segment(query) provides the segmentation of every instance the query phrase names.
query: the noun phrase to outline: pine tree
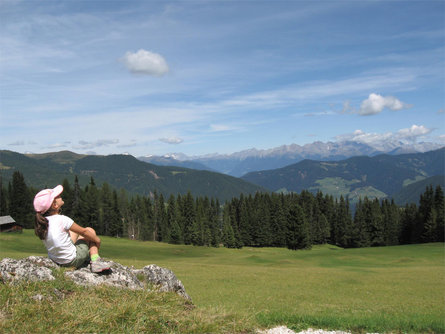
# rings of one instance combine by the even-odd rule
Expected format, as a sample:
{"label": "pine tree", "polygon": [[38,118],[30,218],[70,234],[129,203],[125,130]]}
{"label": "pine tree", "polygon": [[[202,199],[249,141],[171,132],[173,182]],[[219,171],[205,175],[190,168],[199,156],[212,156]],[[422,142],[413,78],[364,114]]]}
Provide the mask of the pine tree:
{"label": "pine tree", "polygon": [[170,196],[167,203],[167,217],[168,225],[170,228],[170,233],[169,242],[173,244],[180,244],[182,241],[182,232],[179,225],[179,212],[174,195],[170,195]]}
{"label": "pine tree", "polygon": [[356,205],[351,235],[351,247],[366,247],[370,246],[370,238],[367,224],[366,219],[366,209],[364,204],[360,198],[359,201]]}
{"label": "pine tree", "polygon": [[418,212],[419,212],[419,220],[416,233],[419,237],[419,242],[430,242],[432,234],[430,229],[432,228],[436,229],[436,217],[432,217],[433,214],[435,214],[434,207],[434,193],[432,185],[427,186],[425,192],[420,196]]}
{"label": "pine tree", "polygon": [[72,217],[73,212],[72,211],[73,191],[71,188],[69,181],[65,178],[63,181],[62,185],[63,187],[63,191],[62,195],[64,203],[62,210],[63,214],[67,216]]}
{"label": "pine tree", "polygon": [[416,234],[417,228],[416,228],[418,217],[418,210],[416,204],[412,203],[411,204],[407,204],[401,214],[400,230],[400,234],[399,239],[400,244],[407,244],[416,243],[420,237]]}
{"label": "pine tree", "polygon": [[271,235],[271,245],[275,247],[284,247],[286,244],[286,234],[287,224],[286,217],[284,209],[284,195],[282,194],[280,195],[272,194],[271,203],[270,221]]}
{"label": "pine tree", "polygon": [[192,238],[193,226],[195,219],[196,215],[194,205],[194,201],[192,196],[190,192],[188,192],[186,196],[183,199],[183,203],[181,207],[181,214],[183,218],[183,225],[184,230],[183,234],[184,238],[184,242],[186,245],[192,243]]}
{"label": "pine tree", "polygon": [[211,240],[210,245],[214,247],[218,247],[221,241],[221,230],[219,222],[220,218],[220,216],[219,201],[212,198],[211,200],[210,207],[210,215],[209,220],[210,236]]}
{"label": "pine tree", "polygon": [[34,222],[33,197],[28,188],[25,182],[23,175],[19,171],[14,171],[12,178],[12,183],[10,193],[10,199],[9,208],[10,214],[15,221],[22,224],[26,228],[33,228]]}
{"label": "pine tree", "polygon": [[235,238],[234,233],[231,222],[231,216],[229,211],[230,207],[226,205],[224,210],[223,219],[223,224],[222,239],[223,245],[227,248],[235,248],[237,247]]}
{"label": "pine tree", "polygon": [[108,184],[109,183],[104,183],[101,188],[101,207],[100,224],[100,228],[103,232],[103,234],[109,236],[113,236],[110,230],[110,225],[114,222],[112,222],[114,218],[112,193]]}
{"label": "pine tree", "polygon": [[287,234],[287,247],[293,250],[310,248],[311,246],[310,242],[309,229],[303,210],[297,202],[293,201],[290,206],[287,219],[288,223]]}
{"label": "pine tree", "polygon": [[138,217],[139,223],[141,227],[141,240],[148,240],[152,241],[156,240],[154,230],[155,232],[155,227],[156,221],[155,223],[154,205],[149,197],[141,197],[138,201],[138,205],[140,209],[138,213]]}
{"label": "pine tree", "polygon": [[394,200],[389,201],[386,199],[382,201],[382,206],[381,206],[383,218],[384,234],[384,245],[396,245],[399,243],[400,225],[400,221],[399,208],[395,205]]}
{"label": "pine tree", "polygon": [[79,223],[80,224],[85,224],[86,222],[87,216],[84,208],[85,204],[82,197],[82,191],[80,187],[77,175],[75,177],[72,195],[72,201],[70,205],[71,207],[71,217],[74,221]]}
{"label": "pine tree", "polygon": [[92,176],[89,185],[85,189],[85,217],[86,219],[85,224],[92,227],[98,235],[102,235],[103,231],[101,227],[99,219],[100,219],[99,197],[99,193],[94,180]]}
{"label": "pine tree", "polygon": [[445,200],[443,191],[441,186],[437,185],[435,190],[434,199],[434,207],[437,215],[436,218],[436,238],[435,240],[439,242],[444,242],[445,230]]}
{"label": "pine tree", "polygon": [[9,195],[8,194],[7,190],[3,188],[2,179],[1,174],[0,177],[0,216],[2,216],[9,215],[8,200]]}
{"label": "pine tree", "polygon": [[123,235],[123,231],[122,220],[119,208],[118,198],[116,190],[113,190],[112,199],[112,203],[111,214],[109,218],[110,219],[109,224],[109,234],[112,236],[120,237]]}

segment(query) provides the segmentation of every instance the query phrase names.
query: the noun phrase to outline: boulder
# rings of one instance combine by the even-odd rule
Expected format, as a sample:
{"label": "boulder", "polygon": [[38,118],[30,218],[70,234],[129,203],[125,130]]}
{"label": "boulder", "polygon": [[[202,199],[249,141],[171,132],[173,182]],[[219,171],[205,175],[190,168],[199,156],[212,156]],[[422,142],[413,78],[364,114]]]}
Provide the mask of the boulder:
{"label": "boulder", "polygon": [[[154,265],[150,265],[146,266],[142,269],[135,269],[124,266],[116,262],[108,261],[110,264],[110,270],[97,274],[90,271],[89,267],[73,270],[69,269],[65,271],[65,275],[79,285],[88,286],[106,285],[137,290],[146,288],[144,281],[150,282],[158,291],[165,292],[174,292],[191,301],[190,296],[186,293],[182,282],[178,280],[171,270]],[[55,280],[53,274],[53,270],[57,270],[59,266],[49,259],[45,257],[37,256],[31,256],[27,258],[17,260],[9,258],[5,258],[0,261],[0,281],[6,283],[12,283],[24,280],[32,281]],[[143,277],[142,281],[137,277]]]}
{"label": "boulder", "polygon": [[0,280],[4,282],[12,282],[12,283],[24,280],[31,281],[52,280],[56,280],[51,270],[59,267],[54,262],[47,258],[36,256],[31,256],[24,259],[16,260],[9,258],[5,258],[0,261]]}
{"label": "boulder", "polygon": [[92,273],[88,267],[75,270],[66,271],[65,275],[71,279],[77,284],[87,286],[107,285],[136,290],[144,288],[144,284],[140,281],[138,279],[131,269],[115,262],[109,261],[111,269],[98,274]]}
{"label": "boulder", "polygon": [[166,292],[174,292],[182,296],[186,299],[191,300],[190,296],[186,292],[184,287],[181,281],[176,278],[175,274],[171,270],[157,266],[157,265],[153,264],[146,266],[142,269],[136,270],[132,270],[138,275],[144,275],[145,279],[155,285],[159,291]]}

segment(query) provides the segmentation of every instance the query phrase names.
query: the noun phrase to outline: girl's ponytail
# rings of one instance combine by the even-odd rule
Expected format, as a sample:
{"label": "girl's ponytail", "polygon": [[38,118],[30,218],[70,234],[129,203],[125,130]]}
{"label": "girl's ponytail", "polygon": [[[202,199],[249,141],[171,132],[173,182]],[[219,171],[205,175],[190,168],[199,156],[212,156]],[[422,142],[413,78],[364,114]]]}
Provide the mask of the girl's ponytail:
{"label": "girl's ponytail", "polygon": [[35,224],[34,229],[35,227],[35,233],[41,240],[45,240],[47,236],[48,230],[48,219],[40,213],[36,213],[35,220]]}

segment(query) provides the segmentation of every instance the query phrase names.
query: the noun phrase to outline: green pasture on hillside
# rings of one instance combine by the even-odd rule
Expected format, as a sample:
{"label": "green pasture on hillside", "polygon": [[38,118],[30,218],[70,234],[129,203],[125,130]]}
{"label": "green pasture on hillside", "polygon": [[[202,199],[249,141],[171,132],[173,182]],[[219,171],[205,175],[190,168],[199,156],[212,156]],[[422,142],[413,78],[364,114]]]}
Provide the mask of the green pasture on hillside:
{"label": "green pasture on hillside", "polygon": [[[136,241],[103,237],[101,255],[125,265],[140,268],[151,263],[171,269],[182,282],[197,308],[207,312],[231,314],[239,321],[263,328],[285,325],[294,329],[318,328],[347,330],[358,332],[381,332],[445,333],[445,298],[444,243],[356,249],[343,249],[327,245],[315,247],[311,250],[295,251],[279,248],[253,248],[233,249],[200,247]],[[22,258],[31,255],[45,255],[45,248],[31,230],[27,230],[22,234],[0,234],[0,257]]]}

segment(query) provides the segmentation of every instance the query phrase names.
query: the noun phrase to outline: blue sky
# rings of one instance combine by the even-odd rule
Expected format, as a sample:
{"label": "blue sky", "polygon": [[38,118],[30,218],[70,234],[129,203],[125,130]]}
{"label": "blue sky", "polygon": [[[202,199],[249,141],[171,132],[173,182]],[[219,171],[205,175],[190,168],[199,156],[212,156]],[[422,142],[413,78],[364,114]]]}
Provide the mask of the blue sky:
{"label": "blue sky", "polygon": [[316,141],[338,141],[351,139],[363,142],[392,141],[445,143],[445,1],[93,1],[30,1],[0,0],[0,149],[38,153],[64,150],[98,154],[129,153],[135,156],[181,152],[191,156],[215,153],[227,154],[251,148],[266,149],[294,143],[302,145]]}

